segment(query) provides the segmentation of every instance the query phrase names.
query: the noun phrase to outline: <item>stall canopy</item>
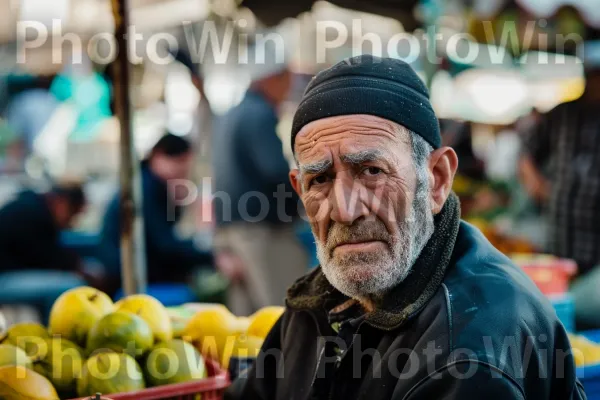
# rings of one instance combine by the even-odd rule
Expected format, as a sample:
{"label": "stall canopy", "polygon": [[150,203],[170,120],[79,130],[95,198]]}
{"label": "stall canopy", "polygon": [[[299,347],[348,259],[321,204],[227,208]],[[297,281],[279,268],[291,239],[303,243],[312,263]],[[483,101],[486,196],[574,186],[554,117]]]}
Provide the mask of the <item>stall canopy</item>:
{"label": "stall canopy", "polygon": [[[372,0],[368,1],[360,0],[330,0],[329,2],[338,6],[359,11],[382,15],[396,19],[401,22],[407,32],[416,29],[420,25],[414,15],[414,8],[420,0]],[[262,23],[269,26],[274,26],[280,23],[284,18],[293,18],[304,12],[311,10],[316,0],[297,0],[284,2],[280,0],[243,0],[241,5],[251,10]]]}

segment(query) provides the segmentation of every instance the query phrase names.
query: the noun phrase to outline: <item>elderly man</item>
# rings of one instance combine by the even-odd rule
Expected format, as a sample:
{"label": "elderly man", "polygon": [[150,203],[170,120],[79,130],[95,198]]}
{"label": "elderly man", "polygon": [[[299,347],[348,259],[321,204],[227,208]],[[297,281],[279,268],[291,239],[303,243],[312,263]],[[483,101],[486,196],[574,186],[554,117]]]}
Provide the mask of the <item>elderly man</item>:
{"label": "elderly man", "polygon": [[364,56],[348,59],[317,75],[307,89],[295,117],[292,133],[292,144],[299,168],[290,173],[292,183],[306,207],[318,248],[320,267],[295,283],[288,292],[286,311],[267,337],[260,357],[237,385],[240,399],[288,400],[293,399],[585,399],[585,393],[578,382],[566,332],[551,307],[529,279],[487,241],[475,228],[461,221],[458,199],[450,192],[458,161],[453,149],[440,146],[439,125],[429,101],[427,90],[413,70],[402,61]]}

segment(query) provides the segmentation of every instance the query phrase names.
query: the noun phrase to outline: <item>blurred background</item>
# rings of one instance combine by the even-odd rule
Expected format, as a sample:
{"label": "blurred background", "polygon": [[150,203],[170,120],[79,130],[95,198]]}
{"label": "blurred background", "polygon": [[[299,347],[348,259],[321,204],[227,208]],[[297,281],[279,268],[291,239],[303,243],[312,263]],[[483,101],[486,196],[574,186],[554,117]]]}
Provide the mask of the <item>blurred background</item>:
{"label": "blurred background", "polygon": [[[600,66],[600,13],[597,1],[479,0],[326,1],[226,0],[130,0],[130,21],[141,38],[129,44],[130,78],[131,121],[135,154],[141,160],[150,156],[155,145],[167,132],[188,142],[193,150],[192,179],[200,195],[186,207],[174,228],[178,238],[190,238],[209,264],[235,262],[219,256],[212,205],[216,161],[220,156],[215,136],[258,78],[253,70],[239,60],[256,45],[256,36],[274,34],[284,42],[286,66],[291,73],[291,89],[279,106],[276,129],[281,145],[272,157],[283,157],[292,166],[288,139],[293,113],[307,84],[315,73],[347,57],[365,53],[401,58],[411,63],[430,89],[432,103],[440,120],[444,142],[456,149],[461,163],[454,189],[462,200],[463,218],[477,225],[496,246],[523,266],[562,311],[569,329],[575,330],[575,304],[582,309],[580,324],[600,327],[600,299],[592,289],[600,242],[600,120],[596,117],[597,97],[583,95],[597,85]],[[86,264],[84,278],[90,283],[112,271],[93,248],[101,244],[107,211],[119,184],[120,125],[115,115],[115,73],[110,63],[115,23],[109,0],[0,0],[0,181],[0,207],[11,203],[23,188],[54,195],[64,180],[82,181],[87,205],[61,239],[61,245],[73,250],[81,259],[97,261]],[[229,278],[205,268],[193,284],[171,291],[159,277],[149,283],[167,305],[204,300],[225,301]],[[314,244],[307,226],[301,221],[293,226],[306,257],[304,269],[315,265]],[[32,295],[20,300],[1,293],[0,301],[7,313],[18,304],[37,304]],[[118,298],[121,285],[103,282]],[[175,140],[165,153],[179,155]],[[578,175],[577,185],[564,177]],[[41,268],[17,267],[18,271]]]}

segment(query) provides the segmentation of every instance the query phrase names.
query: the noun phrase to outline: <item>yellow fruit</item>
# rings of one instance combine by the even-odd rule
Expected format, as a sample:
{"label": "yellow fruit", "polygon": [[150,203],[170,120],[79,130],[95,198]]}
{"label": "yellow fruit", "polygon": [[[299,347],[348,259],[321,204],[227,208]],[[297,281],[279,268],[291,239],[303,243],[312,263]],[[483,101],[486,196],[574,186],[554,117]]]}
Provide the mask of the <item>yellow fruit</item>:
{"label": "yellow fruit", "polygon": [[250,326],[252,321],[250,317],[237,317],[238,327],[238,331],[242,333],[246,333],[248,330]]}
{"label": "yellow fruit", "polygon": [[118,352],[125,352],[134,357],[140,357],[151,348],[154,342],[154,336],[149,326],[143,319],[136,315],[125,311],[117,311],[106,315],[96,322],[88,334],[86,350],[89,354],[98,349],[109,349]]}
{"label": "yellow fruit", "polygon": [[575,362],[578,367],[586,365],[596,364],[600,364],[600,344],[591,341],[583,336],[570,334],[569,337],[570,341],[573,351]]}
{"label": "yellow fruit", "polygon": [[25,323],[18,323],[11,326],[8,330],[3,343],[13,345],[23,349],[29,357],[35,357],[38,351],[38,348],[44,340],[50,337],[45,327],[37,323],[27,322]]}
{"label": "yellow fruit", "polygon": [[157,342],[164,341],[170,341],[173,337],[173,332],[171,320],[165,307],[154,297],[143,294],[139,294],[126,297],[115,304],[116,311],[127,311],[137,315],[146,321],[152,330]]}
{"label": "yellow fruit", "polygon": [[18,347],[11,344],[0,344],[0,367],[5,366],[20,366],[30,368],[32,364],[30,359],[27,355],[24,350]]}
{"label": "yellow fruit", "polygon": [[79,396],[91,396],[97,393],[111,394],[145,389],[145,384],[141,368],[133,358],[126,354],[109,352],[95,355],[90,358],[85,362],[81,376],[77,383],[77,392]]}
{"label": "yellow fruit", "polygon": [[74,393],[76,385],[76,379],[80,376],[84,360],[81,348],[72,342],[66,339],[56,338],[46,339],[45,351],[35,361],[32,369],[50,380],[58,392],[63,393]]}
{"label": "yellow fruit", "polygon": [[264,342],[264,339],[259,337],[242,334],[236,338],[230,351],[226,350],[223,356],[222,364],[225,369],[229,368],[231,358],[255,358],[257,357]]}
{"label": "yellow fruit", "polygon": [[62,294],[53,305],[50,315],[49,330],[54,335],[59,335],[83,347],[86,345],[87,333],[97,321],[105,315],[113,311],[113,303],[109,296],[99,290],[89,287],[79,287],[68,291]]}
{"label": "yellow fruit", "polygon": [[59,397],[51,383],[43,376],[31,370],[18,366],[5,366],[0,368],[0,399],[7,400],[59,400]]}
{"label": "yellow fruit", "polygon": [[252,321],[247,331],[249,336],[255,336],[265,338],[268,334],[274,325],[284,312],[284,307],[270,306],[272,307],[266,307],[259,310],[254,314],[250,317]]}
{"label": "yellow fruit", "polygon": [[176,339],[169,342],[163,342],[156,345],[150,352],[144,363],[145,377],[148,384],[154,386],[187,382],[193,380],[205,378],[207,374],[203,358],[197,350],[191,344],[181,340]]}
{"label": "yellow fruit", "polygon": [[183,339],[192,343],[201,353],[205,357],[215,360],[220,361],[225,348],[228,343],[232,344],[235,339],[240,333],[240,325],[236,317],[229,312],[226,308],[210,308],[198,312],[190,321],[186,327],[183,334]]}

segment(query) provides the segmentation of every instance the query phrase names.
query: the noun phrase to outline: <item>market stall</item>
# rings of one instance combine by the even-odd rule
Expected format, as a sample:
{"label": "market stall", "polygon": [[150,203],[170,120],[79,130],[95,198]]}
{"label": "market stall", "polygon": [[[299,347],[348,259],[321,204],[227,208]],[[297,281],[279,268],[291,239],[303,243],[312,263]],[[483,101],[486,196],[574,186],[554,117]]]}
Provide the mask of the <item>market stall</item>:
{"label": "market stall", "polygon": [[[225,388],[255,360],[266,336],[283,312],[282,307],[267,307],[248,317],[235,315],[218,303],[227,283],[214,276],[197,278],[215,298],[202,298],[188,289],[181,298],[163,294],[159,286],[150,288],[146,286],[138,166],[131,92],[132,73],[127,51],[122,51],[116,59],[113,80],[117,121],[113,119],[107,142],[119,145],[121,204],[124,220],[121,245],[123,287],[115,300],[95,289],[81,287],[64,293],[53,306],[48,326],[32,323],[3,326],[0,318],[0,365],[12,368],[0,370],[0,380],[20,396],[45,394],[47,399],[89,397],[99,392],[115,400],[167,399],[176,396],[203,396],[203,400],[220,399]],[[523,269],[549,299],[570,336],[580,377],[586,387],[589,399],[600,398],[600,334],[596,332],[575,332],[574,298],[569,293],[569,281],[578,272],[575,263],[543,254],[543,244],[534,236],[542,229],[525,220],[513,207],[519,199],[515,194],[516,168],[519,147],[515,143],[516,125],[528,116],[579,97],[583,91],[582,68],[575,55],[564,57],[561,69],[541,67],[534,60],[543,57],[553,59],[556,55],[536,41],[524,52],[520,42],[513,53],[497,45],[485,31],[480,17],[492,15],[504,22],[511,18],[521,27],[527,27],[520,20],[531,15],[545,19],[558,14],[558,22],[549,25],[558,32],[578,32],[585,36],[598,27],[598,16],[586,6],[579,10],[579,19],[573,19],[572,10],[545,14],[524,0],[516,3],[501,1],[489,10],[476,9],[468,29],[485,57],[467,63],[455,54],[444,54],[445,61],[433,75],[430,66],[421,59],[413,60],[412,65],[426,81],[431,80],[432,103],[443,123],[444,140],[457,149],[466,143],[466,151],[453,189],[461,197],[464,219],[479,228],[492,244]],[[335,0],[334,5],[306,0],[277,7],[274,1],[244,0],[240,5],[248,8],[261,23],[272,25],[310,10],[325,20],[341,6],[388,17],[361,16],[369,28],[378,32],[384,41],[401,32],[409,40],[423,40],[423,32],[413,35],[413,30],[420,26],[412,12],[417,2],[407,1],[391,6],[385,1],[359,2]],[[181,106],[187,113],[207,99],[213,102],[215,112],[232,107],[247,83],[242,77],[231,83],[232,70],[212,65],[214,74],[206,76],[202,95],[190,95],[192,72],[176,82],[166,83],[166,98],[191,100]],[[124,35],[129,20],[127,1],[113,1],[116,36],[120,48],[130,48]],[[350,41],[329,54],[323,64],[328,65],[355,52],[354,41]],[[296,66],[306,79],[314,73],[315,60],[297,57]],[[215,13],[224,21],[229,21],[240,10],[232,3]],[[314,44],[318,32],[301,30],[307,25],[293,25]],[[158,125],[158,112],[153,108],[145,111],[150,125]],[[109,163],[95,141],[97,165]],[[349,30],[357,14],[345,14],[342,25]],[[512,10],[517,5],[529,8],[526,14]],[[200,20],[207,16],[208,10],[196,10]],[[70,355],[66,360],[54,355],[66,352]],[[117,365],[110,375],[103,367]],[[503,61],[492,63],[495,54]],[[430,22],[439,23],[435,15]],[[517,38],[526,36],[519,30]],[[434,2],[423,2],[431,8]],[[512,169],[502,168],[509,163]]]}

